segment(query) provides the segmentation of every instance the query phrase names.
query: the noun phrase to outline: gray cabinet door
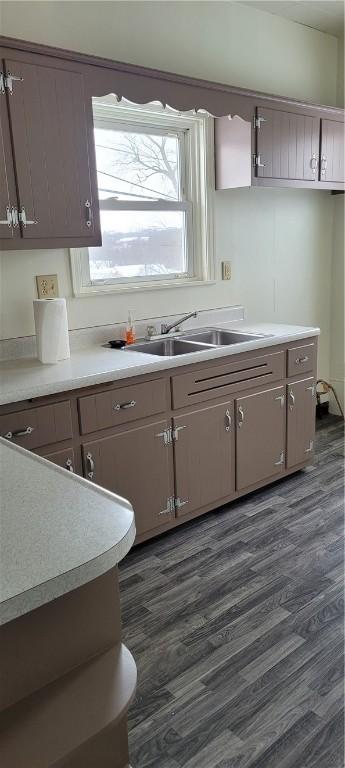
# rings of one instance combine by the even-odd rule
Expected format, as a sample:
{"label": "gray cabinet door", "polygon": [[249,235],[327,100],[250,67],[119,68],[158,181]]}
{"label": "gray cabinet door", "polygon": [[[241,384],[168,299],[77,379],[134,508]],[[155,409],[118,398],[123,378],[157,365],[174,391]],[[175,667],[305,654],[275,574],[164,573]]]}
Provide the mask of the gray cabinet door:
{"label": "gray cabinet door", "polygon": [[316,181],[318,176],[319,140],[320,122],[319,118],[283,111],[261,108],[257,110],[257,120],[263,118],[256,130],[256,153],[260,164],[256,166],[256,175],[263,178],[267,178]]}
{"label": "gray cabinet door", "polygon": [[136,428],[130,429],[108,437],[83,444],[82,449],[85,476],[99,485],[129,500],[134,508],[136,528],[138,535],[160,526],[174,518],[174,511],[170,508],[169,499],[174,496],[172,444],[166,445],[162,434],[171,425],[165,420]]}
{"label": "gray cabinet door", "polygon": [[234,454],[233,402],[226,402],[193,411],[173,419],[175,439],[174,443],[176,511],[177,515],[186,514],[212,503],[216,506],[220,500],[230,496],[234,489]]}
{"label": "gray cabinet door", "polygon": [[[12,222],[12,208],[17,208],[17,195],[15,183],[15,179],[8,116],[6,95],[0,92],[0,243],[2,247],[6,248],[6,241],[11,241],[18,238],[20,235],[19,227],[13,227]],[[1,59],[0,61],[0,70],[1,68]]]}
{"label": "gray cabinet door", "polygon": [[286,415],[284,387],[278,387],[236,399],[236,486],[237,490],[248,488],[263,480],[276,477],[282,473],[285,468],[285,427]]}
{"label": "gray cabinet door", "polygon": [[93,158],[92,108],[84,96],[84,75],[72,69],[60,68],[55,60],[33,55],[19,55],[4,61],[6,70],[23,79],[13,82],[13,93],[8,95],[8,101],[20,211],[24,206],[27,223],[21,223],[22,238],[26,241],[41,240],[43,245],[54,245],[55,240],[71,245],[100,244],[100,231],[95,169]]}
{"label": "gray cabinet door", "polygon": [[315,429],[315,400],[316,396],[315,385],[315,380],[311,377],[288,385],[287,392],[288,415],[287,420],[287,467],[291,468],[306,461],[313,452]]}
{"label": "gray cabinet door", "polygon": [[345,182],[344,161],[344,144],[345,140],[344,131],[344,123],[330,120],[323,120],[321,122],[321,147],[320,170],[320,181],[329,182]]}

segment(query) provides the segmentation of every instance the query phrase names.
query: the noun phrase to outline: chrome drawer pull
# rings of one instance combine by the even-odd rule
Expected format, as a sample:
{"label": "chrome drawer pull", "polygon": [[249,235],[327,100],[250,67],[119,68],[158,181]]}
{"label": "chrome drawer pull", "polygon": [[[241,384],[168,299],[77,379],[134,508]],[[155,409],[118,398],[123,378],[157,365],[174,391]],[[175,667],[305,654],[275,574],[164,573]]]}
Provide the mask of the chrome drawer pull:
{"label": "chrome drawer pull", "polygon": [[309,359],[309,357],[307,356],[302,356],[304,357],[296,358],[296,361],[295,359],[296,364],[301,364],[306,363]]}
{"label": "chrome drawer pull", "polygon": [[22,430],[17,430],[13,432],[9,431],[8,433],[4,435],[5,438],[10,440],[11,439],[18,437],[26,436],[31,434],[34,430],[36,428],[29,426]]}
{"label": "chrome drawer pull", "polygon": [[295,396],[292,390],[289,391],[289,396],[290,402],[289,407],[290,411],[292,411],[294,407],[295,403]]}
{"label": "chrome drawer pull", "polygon": [[89,467],[89,472],[88,470],[87,474],[90,479],[92,479],[94,474],[95,466],[92,454],[91,452],[88,452],[86,458],[87,463]]}
{"label": "chrome drawer pull", "polygon": [[74,473],[74,469],[72,461],[73,460],[69,458],[66,460],[65,467],[69,472],[70,472]]}
{"label": "chrome drawer pull", "polygon": [[238,427],[241,428],[243,424],[244,420],[244,414],[243,407],[241,406],[239,406],[238,411]]}
{"label": "chrome drawer pull", "polygon": [[228,408],[225,412],[225,429],[228,433],[230,431],[232,422],[231,415],[229,410]]}
{"label": "chrome drawer pull", "polygon": [[119,403],[113,405],[113,409],[114,411],[118,411],[122,409],[124,410],[127,409],[132,408],[136,406],[136,401],[134,400],[132,400],[129,402],[121,404]]}

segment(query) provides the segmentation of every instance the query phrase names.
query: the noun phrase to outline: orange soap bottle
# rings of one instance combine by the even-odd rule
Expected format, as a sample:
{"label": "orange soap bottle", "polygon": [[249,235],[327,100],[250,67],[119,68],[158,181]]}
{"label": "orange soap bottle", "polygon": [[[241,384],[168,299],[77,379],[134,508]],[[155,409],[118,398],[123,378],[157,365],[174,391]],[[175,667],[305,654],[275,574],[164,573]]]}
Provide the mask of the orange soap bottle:
{"label": "orange soap bottle", "polygon": [[128,318],[125,336],[125,338],[127,345],[132,344],[136,341],[135,326],[133,320],[132,313],[130,310],[128,313]]}

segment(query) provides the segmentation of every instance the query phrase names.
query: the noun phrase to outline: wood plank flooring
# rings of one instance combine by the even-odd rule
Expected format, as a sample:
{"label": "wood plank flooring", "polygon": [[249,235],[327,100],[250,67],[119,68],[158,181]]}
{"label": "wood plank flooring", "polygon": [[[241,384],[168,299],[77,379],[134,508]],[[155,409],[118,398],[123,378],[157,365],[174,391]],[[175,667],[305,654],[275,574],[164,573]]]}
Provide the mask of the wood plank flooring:
{"label": "wood plank flooring", "polygon": [[138,665],[138,693],[129,713],[130,753],[133,768],[344,768],[343,721],[343,559],[344,467],[343,422],[333,416],[319,423],[314,464],[303,471],[216,512],[210,513],[132,551],[120,566],[124,638]]}

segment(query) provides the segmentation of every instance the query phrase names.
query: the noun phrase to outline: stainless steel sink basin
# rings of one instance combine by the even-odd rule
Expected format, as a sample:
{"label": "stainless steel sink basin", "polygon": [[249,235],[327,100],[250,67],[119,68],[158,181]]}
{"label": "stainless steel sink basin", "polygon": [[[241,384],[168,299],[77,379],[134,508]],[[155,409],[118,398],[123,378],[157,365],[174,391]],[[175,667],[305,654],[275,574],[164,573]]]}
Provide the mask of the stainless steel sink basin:
{"label": "stainless steel sink basin", "polygon": [[160,356],[166,356],[170,357],[177,356],[199,351],[200,352],[221,346],[225,346],[253,340],[263,338],[264,334],[256,334],[234,331],[208,328],[194,331],[189,334],[179,334],[179,336],[171,336],[133,344],[125,348],[125,351],[133,351]]}
{"label": "stainless steel sink basin", "polygon": [[263,334],[255,334],[235,331],[216,329],[209,329],[205,330],[201,329],[200,332],[196,331],[182,336],[183,340],[187,341],[201,342],[206,344],[218,346],[229,345],[253,340],[259,338],[263,338]]}
{"label": "stainless steel sink basin", "polygon": [[133,351],[160,356],[176,356],[186,354],[197,351],[202,351],[210,348],[210,345],[194,343],[186,340],[171,337],[169,338],[137,343],[129,346],[125,348],[125,351]]}

